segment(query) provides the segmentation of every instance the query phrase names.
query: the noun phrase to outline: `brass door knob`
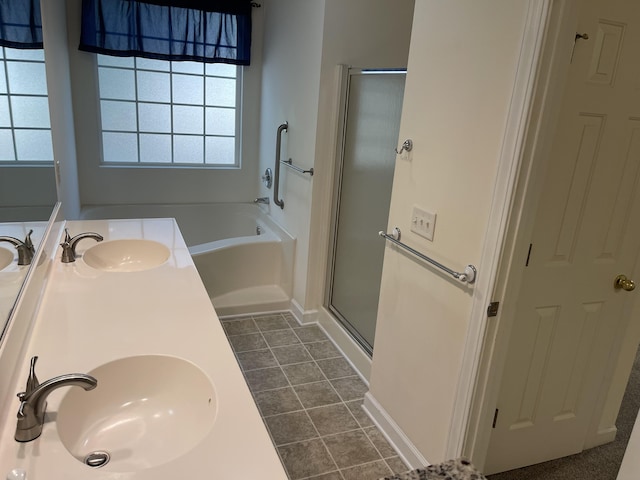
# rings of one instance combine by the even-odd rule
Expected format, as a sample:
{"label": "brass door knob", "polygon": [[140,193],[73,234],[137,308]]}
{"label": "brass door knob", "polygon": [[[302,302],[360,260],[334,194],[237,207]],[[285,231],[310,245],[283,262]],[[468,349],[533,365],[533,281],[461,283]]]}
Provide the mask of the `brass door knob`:
{"label": "brass door knob", "polygon": [[631,291],[635,289],[635,284],[633,280],[629,279],[624,275],[618,275],[614,281],[614,289],[622,289],[626,291]]}

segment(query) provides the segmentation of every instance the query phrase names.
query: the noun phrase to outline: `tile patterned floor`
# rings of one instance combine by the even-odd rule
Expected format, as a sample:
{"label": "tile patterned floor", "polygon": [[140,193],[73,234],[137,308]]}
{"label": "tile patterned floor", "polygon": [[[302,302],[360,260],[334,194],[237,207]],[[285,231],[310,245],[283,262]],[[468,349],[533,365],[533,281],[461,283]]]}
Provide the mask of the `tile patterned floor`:
{"label": "tile patterned floor", "polygon": [[275,446],[291,480],[311,479],[318,480],[371,480],[408,470],[401,459],[361,408],[364,396],[368,389],[350,365],[317,325],[301,326],[290,312],[276,314],[223,318],[222,324]]}

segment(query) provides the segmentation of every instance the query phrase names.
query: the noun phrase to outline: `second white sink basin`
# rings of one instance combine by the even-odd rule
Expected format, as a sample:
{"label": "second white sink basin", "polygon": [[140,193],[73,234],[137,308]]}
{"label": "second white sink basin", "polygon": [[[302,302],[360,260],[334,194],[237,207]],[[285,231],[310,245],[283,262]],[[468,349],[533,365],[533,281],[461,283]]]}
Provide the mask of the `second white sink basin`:
{"label": "second white sink basin", "polygon": [[200,443],[212,429],[217,411],[217,405],[214,389],[208,377],[194,364],[176,357],[157,355],[145,355],[124,358],[103,365],[87,373],[97,378],[98,384],[94,390],[85,391],[80,388],[71,388],[60,403],[56,422],[60,439],[69,452],[81,462],[87,463],[87,457],[97,452],[108,455],[111,459],[100,468],[110,471],[123,473],[142,470],[161,465],[182,456]]}
{"label": "second white sink basin", "polygon": [[123,240],[114,240],[101,242],[94,245],[85,251],[82,257],[85,263],[94,268],[106,271],[117,272],[133,272],[145,270],[156,267],[167,261],[170,255],[170,251],[165,245],[151,240],[141,239],[125,239]]}
{"label": "second white sink basin", "polygon": [[1,248],[0,246],[0,270],[4,269],[12,263],[14,259],[14,253],[6,248]]}

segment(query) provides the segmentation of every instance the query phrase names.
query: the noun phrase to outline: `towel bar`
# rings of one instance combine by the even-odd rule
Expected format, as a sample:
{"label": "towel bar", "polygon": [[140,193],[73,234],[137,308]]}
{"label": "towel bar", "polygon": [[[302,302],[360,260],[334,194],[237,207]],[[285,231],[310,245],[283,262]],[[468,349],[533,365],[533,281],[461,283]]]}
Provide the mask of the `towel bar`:
{"label": "towel bar", "polygon": [[457,272],[434,260],[400,241],[401,232],[399,228],[395,227],[392,233],[388,234],[381,230],[378,234],[382,237],[388,240],[423,260],[431,264],[444,271],[458,280],[463,283],[472,284],[476,281],[477,271],[476,267],[470,264],[465,267],[464,272]]}

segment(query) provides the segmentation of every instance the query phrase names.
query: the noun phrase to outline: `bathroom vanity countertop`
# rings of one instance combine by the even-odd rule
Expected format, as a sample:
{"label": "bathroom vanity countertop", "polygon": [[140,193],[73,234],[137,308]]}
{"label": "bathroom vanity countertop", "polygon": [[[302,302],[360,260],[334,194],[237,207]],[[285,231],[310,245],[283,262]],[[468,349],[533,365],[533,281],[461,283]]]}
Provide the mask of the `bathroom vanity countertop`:
{"label": "bathroom vanity countertop", "polygon": [[161,465],[134,472],[116,473],[108,465],[93,470],[70,455],[61,442],[54,419],[62,398],[71,387],[63,387],[49,395],[47,410],[49,417],[39,438],[27,443],[18,443],[13,439],[18,401],[5,405],[0,415],[0,478],[15,468],[25,469],[28,480],[152,479],[156,480],[185,478],[285,480],[287,477],[271,441],[179,230],[173,219],[141,219],[137,220],[84,221],[66,222],[71,235],[91,231],[103,235],[105,240],[140,238],[155,240],[167,246],[171,252],[169,260],[162,265],[146,271],[117,273],[93,269],[81,260],[82,252],[96,244],[91,238],[78,243],[78,260],[69,264],[60,263],[61,249],[57,249],[49,279],[24,357],[17,367],[15,393],[22,391],[27,378],[30,356],[38,355],[37,372],[40,382],[65,373],[86,373],[105,363],[124,357],[153,354],[179,357],[195,364],[207,375],[215,390],[217,410],[212,430],[195,448],[178,458]]}

